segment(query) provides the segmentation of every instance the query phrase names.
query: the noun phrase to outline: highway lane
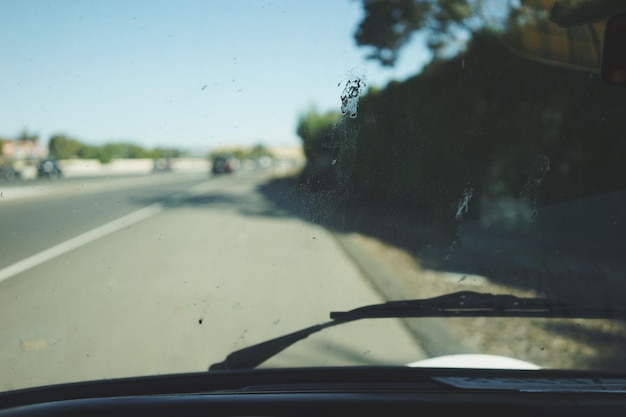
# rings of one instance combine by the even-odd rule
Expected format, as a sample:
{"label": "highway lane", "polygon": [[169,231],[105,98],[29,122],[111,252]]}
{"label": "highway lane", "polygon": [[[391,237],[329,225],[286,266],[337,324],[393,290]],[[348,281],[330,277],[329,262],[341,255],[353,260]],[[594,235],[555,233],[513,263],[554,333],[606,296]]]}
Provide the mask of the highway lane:
{"label": "highway lane", "polygon": [[[3,231],[3,239],[10,239],[17,230],[23,235],[23,242],[7,252],[12,258],[33,257],[81,236],[92,236],[73,248],[58,252],[0,281],[0,389],[11,389],[59,382],[176,372],[202,372],[234,350],[311,325],[327,321],[329,312],[383,301],[326,229],[279,210],[257,190],[269,176],[243,172],[221,177],[164,177],[131,185],[128,180],[111,185],[101,184],[106,190],[49,196],[27,201],[12,200],[2,207],[5,225],[13,230]],[[396,320],[370,320],[336,327],[303,341],[268,362],[265,366],[379,364],[403,364],[426,357],[407,330]],[[118,225],[97,235],[89,234],[108,225]],[[31,223],[34,216],[37,232],[30,231]],[[3,271],[12,267],[3,257]]]}
{"label": "highway lane", "polygon": [[118,178],[89,178],[54,181],[43,180],[9,184],[0,184],[0,257],[0,269],[73,237],[146,206],[146,202],[155,202],[160,198],[182,192],[208,179],[206,174],[191,174],[151,175],[129,176]]}

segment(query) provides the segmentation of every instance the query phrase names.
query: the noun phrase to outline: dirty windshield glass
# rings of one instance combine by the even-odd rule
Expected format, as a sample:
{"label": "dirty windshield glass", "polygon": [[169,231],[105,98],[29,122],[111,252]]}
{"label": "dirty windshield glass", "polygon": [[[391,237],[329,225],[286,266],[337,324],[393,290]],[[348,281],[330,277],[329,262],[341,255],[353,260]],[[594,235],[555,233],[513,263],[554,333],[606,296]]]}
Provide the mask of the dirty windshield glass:
{"label": "dirty windshield glass", "polygon": [[[230,1],[5,1],[0,2],[0,107],[0,391],[71,382],[178,373],[206,372],[233,352],[329,320],[329,313],[392,301],[430,298],[461,292],[507,295],[568,305],[569,315],[521,317],[393,317],[360,320],[323,329],[248,368],[280,368],[354,366],[453,366],[626,372],[625,323],[610,314],[625,302],[626,153],[625,90],[599,77],[605,24],[617,2],[525,0],[436,0]],[[595,318],[576,318],[577,306],[600,312]]]}

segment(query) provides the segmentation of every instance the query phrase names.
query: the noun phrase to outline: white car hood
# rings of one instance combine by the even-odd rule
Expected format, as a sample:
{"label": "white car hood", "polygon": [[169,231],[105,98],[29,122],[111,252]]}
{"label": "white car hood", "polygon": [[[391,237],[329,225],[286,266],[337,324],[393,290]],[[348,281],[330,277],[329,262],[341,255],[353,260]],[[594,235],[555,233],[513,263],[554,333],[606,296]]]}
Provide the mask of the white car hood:
{"label": "white car hood", "polygon": [[414,362],[408,364],[409,367],[422,367],[445,368],[463,368],[486,369],[510,369],[537,370],[542,368],[532,363],[516,359],[503,356],[484,354],[453,354],[425,359]]}

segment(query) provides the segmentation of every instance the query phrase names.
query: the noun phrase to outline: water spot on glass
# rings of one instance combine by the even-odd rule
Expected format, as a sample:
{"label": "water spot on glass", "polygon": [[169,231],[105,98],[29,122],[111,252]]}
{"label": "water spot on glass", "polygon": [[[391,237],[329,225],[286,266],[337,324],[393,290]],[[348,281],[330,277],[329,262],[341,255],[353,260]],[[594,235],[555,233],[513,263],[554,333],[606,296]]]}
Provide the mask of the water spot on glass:
{"label": "water spot on glass", "polygon": [[530,173],[520,194],[520,199],[526,202],[531,207],[530,220],[534,221],[537,215],[537,211],[536,209],[539,191],[541,185],[547,172],[550,170],[550,163],[549,159],[546,155],[540,154],[535,160],[533,165],[531,168]]}
{"label": "water spot on glass", "polygon": [[273,321],[274,326],[275,325],[279,324],[281,320],[279,319],[277,319]]}
{"label": "water spot on glass", "polygon": [[463,214],[467,213],[469,209],[469,203],[473,195],[473,188],[468,186],[464,191],[460,200],[458,204],[455,218],[460,221],[463,217]]}
{"label": "water spot on glass", "polygon": [[451,244],[448,252],[445,256],[444,259],[447,261],[451,259],[452,257],[452,251],[453,253],[456,247],[457,243],[457,242],[455,239]]}
{"label": "water spot on glass", "polygon": [[[469,211],[469,204],[473,196],[473,187],[467,186],[464,190],[460,199],[457,205],[457,209],[456,211],[455,218],[460,223],[463,219],[463,215]],[[445,255],[444,260],[448,261],[452,258],[452,254],[458,244],[458,240],[460,235],[460,229],[461,225],[459,223],[456,228],[455,237],[450,246],[447,254]]]}
{"label": "water spot on glass", "polygon": [[[358,76],[349,76],[346,81],[342,93],[340,97],[341,101],[341,110],[342,114],[346,114],[351,118],[357,118],[358,98],[366,86],[366,84],[362,77]],[[341,86],[341,81],[338,86]]]}
{"label": "water spot on glass", "polygon": [[248,330],[246,328],[243,332],[235,342],[235,346],[237,346],[244,342],[245,342],[246,334]]}

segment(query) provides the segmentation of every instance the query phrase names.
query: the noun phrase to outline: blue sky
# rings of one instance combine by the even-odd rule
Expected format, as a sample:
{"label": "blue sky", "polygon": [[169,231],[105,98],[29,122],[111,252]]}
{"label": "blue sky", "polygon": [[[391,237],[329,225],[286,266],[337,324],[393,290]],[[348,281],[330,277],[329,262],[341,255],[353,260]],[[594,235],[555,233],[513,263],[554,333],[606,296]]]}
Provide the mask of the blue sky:
{"label": "blue sky", "polygon": [[207,149],[230,145],[296,145],[300,143],[295,131],[297,116],[313,105],[322,110],[338,110],[340,106],[341,82],[354,75],[364,77],[369,85],[382,86],[391,79],[403,79],[418,72],[428,55],[418,38],[406,48],[395,68],[387,69],[365,59],[367,48],[357,48],[353,35],[362,14],[361,2],[357,0],[295,1],[106,0],[59,0],[55,1],[3,0],[0,4],[0,54],[0,137],[14,137],[25,128],[39,135],[44,143],[54,133],[65,133],[86,143],[101,144],[108,141],[127,140],[146,147],[165,146],[189,149]]}

